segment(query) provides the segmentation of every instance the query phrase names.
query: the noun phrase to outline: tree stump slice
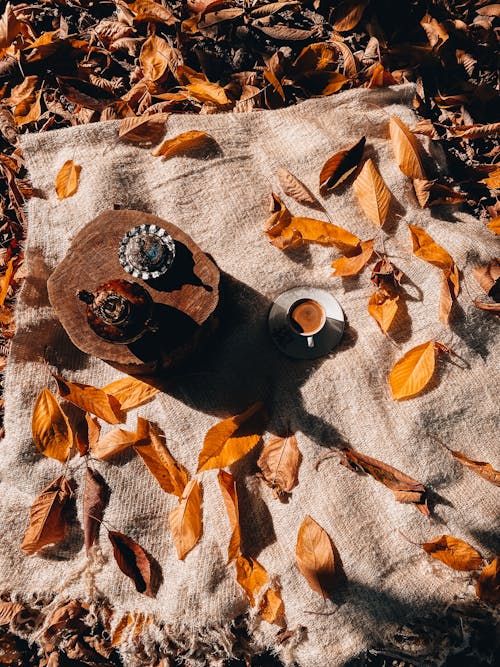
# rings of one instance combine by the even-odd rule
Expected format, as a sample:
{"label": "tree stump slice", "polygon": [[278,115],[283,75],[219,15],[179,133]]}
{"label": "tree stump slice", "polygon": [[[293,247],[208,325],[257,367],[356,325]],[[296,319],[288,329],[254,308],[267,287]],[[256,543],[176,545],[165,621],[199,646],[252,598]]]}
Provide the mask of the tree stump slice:
{"label": "tree stump slice", "polygon": [[[50,303],[72,342],[83,352],[98,357],[113,366],[131,375],[154,375],[176,367],[195,353],[217,325],[216,309],[218,305],[220,273],[218,267],[196,244],[191,237],[174,225],[151,214],[132,210],[108,210],[86,225],[73,239],[65,257],[50,276],[47,284]],[[147,333],[139,340],[126,344],[111,343],[99,337],[88,325],[85,304],[76,297],[77,290],[95,291],[100,284],[115,278],[130,280],[138,283],[148,291],[155,303],[154,318],[160,327],[158,333]],[[119,263],[118,250],[120,240],[129,229],[140,224],[155,224],[165,229],[174,240],[176,252],[174,263],[167,273],[159,278],[145,281],[127,274]]]}

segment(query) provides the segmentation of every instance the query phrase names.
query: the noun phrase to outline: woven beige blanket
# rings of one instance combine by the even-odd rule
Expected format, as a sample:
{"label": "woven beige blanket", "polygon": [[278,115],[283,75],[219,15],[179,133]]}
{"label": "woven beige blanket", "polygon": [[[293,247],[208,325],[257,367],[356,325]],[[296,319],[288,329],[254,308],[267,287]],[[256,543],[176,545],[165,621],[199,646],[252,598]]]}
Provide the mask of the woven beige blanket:
{"label": "woven beige blanket", "polygon": [[[416,544],[447,534],[466,540],[490,559],[498,517],[498,489],[454,460],[434,436],[473,459],[491,462],[498,470],[498,336],[493,315],[474,308],[471,297],[480,295],[470,271],[499,253],[494,236],[472,217],[450,209],[420,209],[410,182],[397,168],[387,132],[389,115],[414,124],[410,85],[377,91],[355,90],[284,109],[250,113],[169,116],[166,137],[188,130],[205,130],[218,141],[222,153],[209,159],[152,157],[151,150],[118,140],[118,123],[114,121],[25,136],[22,145],[31,179],[40,196],[28,204],[27,277],[17,302],[17,330],[5,375],[5,435],[0,456],[0,591],[26,603],[40,602],[43,614],[74,597],[89,602],[96,620],[110,608],[112,630],[128,612],[148,618],[136,637],[130,627],[116,640],[128,665],[156,665],[160,659],[177,657],[189,666],[222,665],[225,659],[272,648],[287,667],[340,667],[371,646],[389,646],[428,664],[439,664],[449,647],[439,624],[449,606],[477,605],[472,577],[432,559]],[[160,392],[152,402],[129,413],[128,428],[134,429],[137,413],[157,423],[165,431],[170,452],[194,475],[204,435],[214,423],[263,399],[271,418],[264,440],[289,429],[296,433],[302,457],[298,483],[288,503],[280,503],[255,475],[259,446],[231,468],[237,480],[245,552],[255,557],[281,585],[290,637],[276,641],[277,627],[256,617],[226,558],[230,529],[215,471],[203,472],[203,536],[183,562],[178,560],[166,517],[178,498],[163,492],[137,455],[125,454],[112,462],[96,464],[112,491],[105,520],[140,543],[160,564],[163,581],[154,599],[140,595],[117,567],[103,529],[97,551],[87,560],[80,521],[74,520],[68,539],[45,554],[25,557],[19,547],[34,497],[61,471],[61,464],[40,454],[32,442],[31,415],[36,397],[44,387],[54,387],[49,370],[54,367],[67,379],[102,386],[123,375],[103,362],[80,353],[70,342],[47,301],[46,279],[64,256],[72,237],[89,221],[114,205],[153,213],[187,231],[224,271],[225,297],[231,315],[195,371],[179,375],[170,394]],[[373,290],[368,269],[359,278],[331,278],[330,263],[339,254],[334,249],[311,245],[286,254],[273,247],[262,232],[271,191],[280,192],[275,170],[285,166],[316,192],[320,166],[335,152],[362,137],[394,197],[384,234],[386,251],[405,276],[405,305],[392,331],[393,342],[382,334],[366,308]],[[314,363],[289,360],[274,347],[267,333],[267,309],[280,293],[299,284],[329,289],[340,301],[348,324],[343,340],[331,355]],[[347,581],[337,597],[326,603],[309,586],[294,562],[298,528],[308,513],[328,532],[342,559]],[[431,520],[409,505],[396,502],[391,491],[371,478],[354,474],[332,458],[314,468],[321,455],[343,443],[398,468],[430,488]],[[443,356],[431,385],[420,396],[401,402],[392,401],[388,383],[389,370],[405,351],[432,338],[449,346],[460,358]],[[408,223],[422,227],[449,252],[464,275],[464,285],[449,329],[439,323],[440,270],[412,255]],[[377,232],[358,206],[351,186],[323,200],[332,220],[365,240]],[[54,188],[56,175],[66,159],[81,165],[80,184],[75,196],[59,201]],[[294,215],[322,217],[290,199],[281,194]],[[75,456],[67,473],[82,480],[82,462]],[[249,635],[234,631],[236,618]],[[75,507],[81,513],[81,482]]]}

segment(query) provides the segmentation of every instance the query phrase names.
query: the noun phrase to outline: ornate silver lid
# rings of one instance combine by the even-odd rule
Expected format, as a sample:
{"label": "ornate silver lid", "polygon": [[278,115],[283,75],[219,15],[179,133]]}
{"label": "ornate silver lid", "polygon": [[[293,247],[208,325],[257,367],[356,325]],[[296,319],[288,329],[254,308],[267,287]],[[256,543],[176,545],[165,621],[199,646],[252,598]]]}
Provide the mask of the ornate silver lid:
{"label": "ornate silver lid", "polygon": [[129,230],[121,240],[119,248],[119,261],[125,271],[135,277],[145,280],[158,278],[168,271],[175,258],[175,244],[173,239],[163,228],[156,225],[141,224]]}

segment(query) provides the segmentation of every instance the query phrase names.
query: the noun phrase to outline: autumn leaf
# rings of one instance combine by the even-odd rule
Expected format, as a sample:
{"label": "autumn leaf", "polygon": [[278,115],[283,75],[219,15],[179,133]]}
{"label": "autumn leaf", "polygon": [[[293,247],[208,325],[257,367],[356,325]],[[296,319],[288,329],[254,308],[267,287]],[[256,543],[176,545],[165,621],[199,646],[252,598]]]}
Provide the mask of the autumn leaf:
{"label": "autumn leaf", "polygon": [[194,547],[201,537],[202,529],[201,490],[199,482],[195,479],[191,479],[187,484],[179,501],[179,505],[169,512],[169,523],[179,560],[183,560],[186,556]]}
{"label": "autumn leaf", "polygon": [[297,217],[293,216],[289,226],[281,234],[281,238],[289,238],[296,234],[300,238],[302,242],[313,243],[329,247],[334,246],[345,252],[351,252],[359,247],[360,239],[352,233],[341,227],[328,222],[304,217]]}
{"label": "autumn leaf", "polygon": [[188,482],[189,477],[185,468],[175,460],[168,450],[165,435],[154,423],[139,417],[136,434],[138,443],[134,445],[134,449],[165,492],[181,497]]}
{"label": "autumn leaf", "polygon": [[77,165],[71,160],[67,160],[60,169],[56,177],[55,187],[58,199],[61,200],[72,196],[77,192],[78,188],[81,169],[81,166]]}
{"label": "autumn leaf", "polygon": [[87,412],[93,414],[111,424],[117,424],[125,421],[125,416],[117,399],[101,389],[88,385],[80,383],[68,381],[57,375],[53,374],[58,386],[59,393],[61,397],[77,406]]}
{"label": "autumn leaf", "polygon": [[200,79],[198,79],[186,85],[185,88],[191,97],[201,102],[207,102],[219,106],[225,106],[231,104],[231,100],[227,96],[225,90],[218,84]]}
{"label": "autumn leaf", "polygon": [[4,601],[0,601],[0,627],[8,625],[20,614],[25,611],[25,607],[20,603]]}
{"label": "autumn leaf", "polygon": [[255,606],[256,602],[256,597],[264,585],[269,582],[269,577],[265,569],[256,559],[241,555],[236,558],[235,564],[236,566],[236,577],[238,584],[242,587],[250,602],[251,606]]}
{"label": "autumn leaf", "polygon": [[362,137],[357,143],[350,147],[342,150],[336,153],[326,161],[321,170],[319,181],[320,193],[324,194],[328,191],[337,187],[349,177],[360,164],[363,154],[366,138]]}
{"label": "autumn leaf", "polygon": [[85,543],[87,554],[97,539],[101,522],[105,508],[108,502],[110,490],[101,474],[97,471],[87,466],[83,505],[83,516]]}
{"label": "autumn leaf", "polygon": [[476,585],[476,593],[479,598],[484,601],[493,604],[498,604],[500,601],[500,561],[499,557],[495,557],[492,561],[481,570]]}
{"label": "autumn leaf", "polygon": [[71,484],[63,474],[44,488],[34,501],[30,509],[30,521],[22,542],[21,549],[30,556],[39,551],[45,546],[61,542],[67,534],[67,526],[63,516],[63,512],[73,492]]}
{"label": "autumn leaf", "polygon": [[454,261],[448,252],[433,240],[427,232],[418,226],[413,225],[409,225],[410,234],[413,246],[413,253],[418,257],[434,265],[443,270],[452,270],[454,266]]}
{"label": "autumn leaf", "polygon": [[353,184],[354,192],[363,211],[370,221],[381,227],[384,223],[387,217],[391,200],[391,194],[383,179],[373,163],[371,159],[367,159]]}
{"label": "autumn leaf", "polygon": [[420,145],[415,136],[404,122],[396,116],[391,116],[389,123],[389,131],[396,162],[403,173],[409,178],[427,180],[420,151],[421,151]]}
{"label": "autumn leaf", "polygon": [[104,461],[106,461],[123,451],[135,445],[145,444],[148,440],[144,440],[144,433],[138,434],[137,431],[133,432],[118,428],[112,430],[107,433],[91,446],[91,453],[94,458]]}
{"label": "autumn leaf", "polygon": [[164,140],[152,153],[155,156],[161,156],[167,159],[172,157],[193,155],[197,153],[212,149],[216,146],[216,142],[213,137],[204,132],[198,131],[188,131],[179,134],[173,138]]}
{"label": "autumn leaf", "polygon": [[150,401],[159,391],[157,387],[142,381],[137,378],[130,376],[126,376],[103,387],[102,389],[108,396],[112,396],[119,402],[121,411],[127,411],[138,407]]}
{"label": "autumn leaf", "polygon": [[476,280],[486,293],[494,299],[498,290],[497,284],[500,278],[500,261],[496,258],[484,265],[473,269],[473,274]]}
{"label": "autumn leaf", "polygon": [[480,180],[481,183],[483,183],[492,189],[500,189],[500,168],[497,168],[489,174],[486,178]]}
{"label": "autumn leaf", "polygon": [[355,28],[361,19],[362,15],[370,0],[345,0],[336,6],[333,12],[331,20],[333,24],[333,28],[338,32],[348,32]]}
{"label": "autumn leaf", "polygon": [[414,504],[425,516],[429,516],[429,510],[427,506],[426,489],[424,485],[395,468],[383,462],[351,449],[345,448],[341,450],[341,464],[354,472],[359,472],[370,475],[377,481],[384,485],[392,491],[396,500],[401,503],[408,504]]}
{"label": "autumn leaf", "polygon": [[473,303],[476,307],[481,309],[487,311],[498,313],[500,313],[500,304],[498,303],[490,303],[482,302],[478,300],[474,299]]}
{"label": "autumn leaf", "polygon": [[3,57],[5,49],[9,47],[17,36],[21,31],[23,26],[22,22],[18,19],[10,2],[8,2],[5,6],[4,12],[0,19],[0,57]]}
{"label": "autumn leaf", "polygon": [[39,395],[35,404],[32,417],[32,431],[34,443],[39,451],[46,456],[53,458],[63,463],[66,462],[73,444],[73,434],[67,417],[62,409],[53,393],[44,388]]}
{"label": "autumn leaf", "polygon": [[423,543],[422,547],[427,554],[436,559],[441,561],[451,568],[460,571],[471,571],[476,569],[482,565],[483,559],[479,553],[472,546],[460,539],[447,535],[443,535],[429,542]]}
{"label": "autumn leaf", "polygon": [[100,436],[101,427],[97,419],[86,412],[84,419],[80,420],[77,426],[75,434],[75,439],[80,456],[84,456],[89,453],[89,448],[96,446]]}
{"label": "autumn leaf", "polygon": [[430,207],[438,205],[453,205],[462,203],[467,200],[467,194],[455,191],[450,187],[435,181],[430,181],[423,179],[414,179],[413,183],[417,200],[422,208]]}
{"label": "autumn leaf", "polygon": [[342,257],[334,261],[331,266],[335,269],[331,276],[332,277],[351,277],[359,274],[370,260],[373,254],[374,239],[372,239],[367,241],[361,242],[358,253],[346,257]]}
{"label": "autumn leaf", "polygon": [[340,559],[329,536],[321,526],[308,515],[302,523],[298,533],[296,547],[296,563],[298,568],[311,588],[325,599],[331,596],[336,589],[339,577],[343,571]]}
{"label": "autumn leaf", "polygon": [[224,420],[209,429],[205,437],[202,449],[199,456],[198,472],[216,468],[225,468],[241,458],[260,442],[264,430],[267,423],[267,416],[263,408],[263,404],[259,402],[254,404],[242,413]]}
{"label": "autumn leaf", "polygon": [[290,196],[299,203],[312,208],[323,210],[322,206],[312,192],[295,176],[285,168],[281,167],[277,172],[277,176],[281,186],[286,195]]}
{"label": "autumn leaf", "polygon": [[7,296],[13,274],[14,268],[14,263],[15,259],[13,256],[8,262],[5,272],[1,278],[0,289],[0,307],[4,305],[5,300]]}
{"label": "autumn leaf", "polygon": [[226,510],[231,526],[232,532],[228,549],[228,563],[241,555],[241,541],[239,517],[238,497],[236,487],[236,483],[233,475],[223,470],[219,470],[218,476],[218,480],[222,494]]}
{"label": "autumn leaf", "polygon": [[257,464],[261,471],[260,476],[264,481],[273,491],[274,497],[284,501],[298,482],[298,471],[301,459],[301,454],[298,448],[295,435],[291,435],[284,438],[280,437],[272,438],[263,448]]}
{"label": "autumn leaf", "polygon": [[368,304],[368,312],[375,320],[383,333],[387,333],[393,321],[398,309],[399,296],[391,293],[387,290],[382,288],[372,294]]}
{"label": "autumn leaf", "polygon": [[157,113],[149,116],[131,116],[124,118],[120,121],[119,132],[119,138],[130,142],[142,144],[143,143],[153,144],[158,142],[164,134],[166,129],[166,123],[169,113]]}
{"label": "autumn leaf", "polygon": [[174,24],[179,21],[172,12],[164,6],[152,0],[135,0],[135,1],[127,5],[127,9],[134,13],[134,21],[157,21],[169,26]]}
{"label": "autumn leaf", "polygon": [[145,551],[139,544],[129,537],[118,531],[108,531],[108,536],[113,547],[114,557],[121,571],[134,582],[137,591],[150,597],[154,597],[152,589],[152,578],[151,563],[149,558]]}
{"label": "autumn leaf", "polygon": [[498,235],[500,235],[500,216],[498,216],[494,218],[486,225],[488,229],[489,229],[494,233]]}
{"label": "autumn leaf", "polygon": [[442,349],[439,344],[432,340],[415,347],[406,352],[404,356],[396,362],[391,371],[389,378],[393,399],[398,400],[403,400],[414,396],[424,389],[432,377],[435,369],[435,357]]}
{"label": "autumn leaf", "polygon": [[36,122],[40,117],[42,112],[41,107],[41,99],[42,89],[38,88],[39,84],[39,80],[37,76],[28,76],[17,86],[11,91],[10,103],[14,105],[13,114],[13,118],[16,125],[20,127],[29,123]]}
{"label": "autumn leaf", "polygon": [[160,80],[172,70],[175,70],[179,57],[176,51],[162,38],[152,33],[144,42],[141,48],[139,59],[140,65],[146,79],[155,82]]}
{"label": "autumn leaf", "polygon": [[450,448],[445,444],[439,440],[438,440],[451,454],[456,459],[463,465],[469,468],[486,480],[497,486],[500,486],[500,471],[495,470],[490,463],[474,460],[469,458],[461,452]]}
{"label": "autumn leaf", "polygon": [[258,611],[260,617],[268,623],[280,625],[283,619],[285,612],[284,604],[281,595],[281,590],[277,587],[269,587],[263,594],[259,602]]}
{"label": "autumn leaf", "polygon": [[403,274],[401,270],[397,269],[393,263],[388,260],[387,256],[384,255],[380,260],[375,263],[371,273],[371,280],[377,288],[395,287],[401,284]]}

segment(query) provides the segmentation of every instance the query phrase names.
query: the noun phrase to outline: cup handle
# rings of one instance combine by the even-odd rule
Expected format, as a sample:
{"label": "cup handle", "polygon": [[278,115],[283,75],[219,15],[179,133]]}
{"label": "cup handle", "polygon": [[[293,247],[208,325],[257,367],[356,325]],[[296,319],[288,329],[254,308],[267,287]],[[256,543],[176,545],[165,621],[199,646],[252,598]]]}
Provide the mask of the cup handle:
{"label": "cup handle", "polygon": [[313,336],[308,336],[307,338],[307,342],[308,348],[314,348],[314,340]]}

